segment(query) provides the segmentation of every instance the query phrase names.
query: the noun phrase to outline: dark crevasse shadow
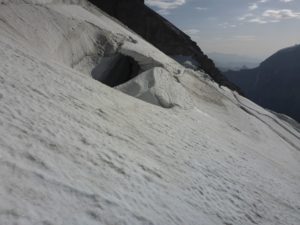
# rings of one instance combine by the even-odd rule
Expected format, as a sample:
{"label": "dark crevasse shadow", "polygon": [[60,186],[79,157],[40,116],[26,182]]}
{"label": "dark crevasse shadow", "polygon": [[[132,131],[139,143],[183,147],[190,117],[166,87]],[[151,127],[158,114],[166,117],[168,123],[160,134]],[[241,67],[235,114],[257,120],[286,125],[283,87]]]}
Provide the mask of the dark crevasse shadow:
{"label": "dark crevasse shadow", "polygon": [[141,71],[141,69],[138,63],[131,57],[120,54],[116,54],[116,55],[104,57],[100,59],[99,60],[97,66],[92,70],[91,74],[93,78],[111,87],[114,87],[124,83],[130,80],[138,75]]}

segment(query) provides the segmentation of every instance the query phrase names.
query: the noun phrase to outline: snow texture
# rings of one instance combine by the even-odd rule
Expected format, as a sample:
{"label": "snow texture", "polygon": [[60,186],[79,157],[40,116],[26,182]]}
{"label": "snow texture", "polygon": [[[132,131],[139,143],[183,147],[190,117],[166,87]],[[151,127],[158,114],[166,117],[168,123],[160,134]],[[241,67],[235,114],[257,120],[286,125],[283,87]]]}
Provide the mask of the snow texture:
{"label": "snow texture", "polygon": [[[233,225],[237,224],[300,225],[300,135],[295,126],[226,88],[220,88],[202,73],[184,68],[122,25],[85,1],[39,0],[1,0],[0,9],[0,224],[7,225],[19,224],[24,225],[40,224],[44,225],[143,224]],[[130,56],[138,62],[143,72],[133,79],[117,87],[111,88],[93,79],[90,73],[104,57],[111,57],[117,53]]]}

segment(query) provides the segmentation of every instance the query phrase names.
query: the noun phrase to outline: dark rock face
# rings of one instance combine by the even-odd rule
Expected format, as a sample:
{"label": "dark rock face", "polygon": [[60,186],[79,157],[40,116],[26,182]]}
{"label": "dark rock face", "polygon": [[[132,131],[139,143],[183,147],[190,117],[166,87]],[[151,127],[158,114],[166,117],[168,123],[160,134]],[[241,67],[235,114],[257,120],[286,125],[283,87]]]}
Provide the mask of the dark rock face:
{"label": "dark rock face", "polygon": [[212,60],[208,58],[194,42],[184,33],[158,14],[149,8],[144,4],[144,0],[88,0],[92,3],[100,8],[107,13],[116,18],[156,47],[166,54],[172,57],[181,56],[186,56],[190,57],[199,64],[199,67],[212,77],[215,81],[221,85],[227,86],[232,89],[239,91],[239,88],[227,80],[215,66]]}
{"label": "dark rock face", "polygon": [[260,66],[254,69],[237,71],[229,71],[225,73],[228,79],[240,87],[245,95],[247,97],[263,107],[270,109],[276,112],[285,114],[300,122],[300,49],[300,45],[299,45],[281,50],[270,57],[260,64]]}

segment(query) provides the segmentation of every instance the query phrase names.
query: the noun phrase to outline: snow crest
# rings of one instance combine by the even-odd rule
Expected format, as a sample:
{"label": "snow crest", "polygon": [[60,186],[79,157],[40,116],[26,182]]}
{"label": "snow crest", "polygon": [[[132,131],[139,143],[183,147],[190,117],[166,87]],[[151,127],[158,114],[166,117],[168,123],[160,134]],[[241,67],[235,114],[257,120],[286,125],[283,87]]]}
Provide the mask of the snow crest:
{"label": "snow crest", "polygon": [[119,90],[127,94],[135,97],[150,103],[167,108],[171,108],[177,106],[184,108],[190,107],[193,105],[190,96],[180,83],[177,78],[171,76],[168,71],[160,67],[156,67],[152,69],[147,71],[146,71],[135,78],[122,85],[115,87]]}

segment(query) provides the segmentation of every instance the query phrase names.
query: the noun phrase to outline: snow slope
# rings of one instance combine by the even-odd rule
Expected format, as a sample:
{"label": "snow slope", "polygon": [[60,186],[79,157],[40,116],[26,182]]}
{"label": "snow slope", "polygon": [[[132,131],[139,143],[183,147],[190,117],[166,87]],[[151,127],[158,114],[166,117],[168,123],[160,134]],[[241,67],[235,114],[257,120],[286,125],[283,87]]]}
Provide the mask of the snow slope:
{"label": "snow slope", "polygon": [[[84,1],[74,1],[2,0],[0,7],[0,212],[0,224],[80,225],[85,224],[189,224],[194,225],[265,224],[300,225],[300,134],[291,124],[225,88],[220,88],[203,74],[184,68],[117,22]],[[139,76],[113,89],[91,78],[90,73],[100,59],[118,52],[131,56],[141,65],[143,70]]]}

